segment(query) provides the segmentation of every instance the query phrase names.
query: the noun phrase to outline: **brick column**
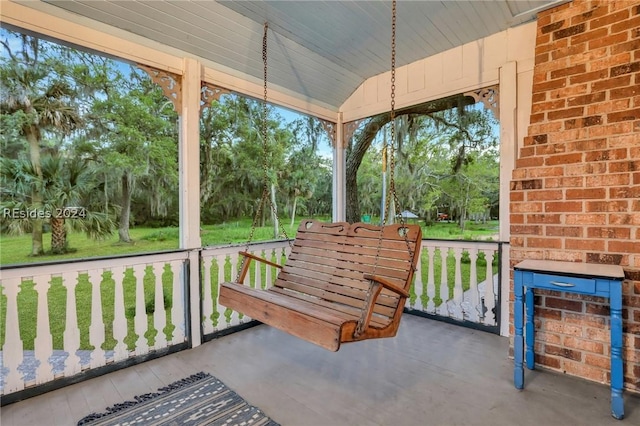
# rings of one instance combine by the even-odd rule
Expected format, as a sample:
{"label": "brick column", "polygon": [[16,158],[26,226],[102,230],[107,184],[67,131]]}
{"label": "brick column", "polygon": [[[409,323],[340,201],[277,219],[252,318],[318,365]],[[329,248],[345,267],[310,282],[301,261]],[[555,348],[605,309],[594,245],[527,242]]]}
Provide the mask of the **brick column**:
{"label": "brick column", "polygon": [[[511,266],[524,259],[543,259],[621,265],[625,271],[623,293],[625,388],[640,392],[640,1],[601,0],[597,1],[574,0],[570,3],[540,13],[538,19],[530,126],[512,176],[510,197],[511,241]],[[609,305],[606,299],[541,290],[536,297],[536,362],[548,368],[604,383],[609,383]]]}

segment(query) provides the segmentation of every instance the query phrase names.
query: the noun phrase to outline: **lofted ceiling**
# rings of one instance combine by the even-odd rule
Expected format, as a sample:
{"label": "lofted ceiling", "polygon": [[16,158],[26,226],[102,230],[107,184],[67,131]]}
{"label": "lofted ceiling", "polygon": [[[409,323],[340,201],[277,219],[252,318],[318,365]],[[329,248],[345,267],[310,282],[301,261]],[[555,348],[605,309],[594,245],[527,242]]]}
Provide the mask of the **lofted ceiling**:
{"label": "lofted ceiling", "polygon": [[[298,98],[336,110],[366,79],[390,69],[391,1],[322,0],[318,1],[170,0],[166,1],[150,0],[16,0],[28,7],[53,7],[69,12],[69,17],[88,18],[155,41],[207,60],[220,70],[242,78],[262,79],[262,39],[264,21],[269,23],[268,51],[269,83],[284,88]],[[487,36],[534,19],[537,12],[568,0],[429,0],[415,1],[399,0],[397,8],[397,67]]]}

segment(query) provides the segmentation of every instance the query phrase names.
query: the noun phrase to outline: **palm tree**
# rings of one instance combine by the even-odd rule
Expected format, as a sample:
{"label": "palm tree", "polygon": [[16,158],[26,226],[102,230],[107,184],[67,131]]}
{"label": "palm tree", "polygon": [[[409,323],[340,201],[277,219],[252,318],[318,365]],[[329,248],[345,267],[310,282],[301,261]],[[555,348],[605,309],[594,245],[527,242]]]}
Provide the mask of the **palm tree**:
{"label": "palm tree", "polygon": [[115,225],[107,213],[98,212],[86,207],[84,200],[96,189],[98,183],[93,172],[93,168],[87,160],[73,158],[63,158],[59,155],[49,155],[42,158],[42,167],[44,182],[43,189],[45,209],[53,214],[49,220],[51,227],[51,251],[55,254],[60,254],[68,251],[67,238],[67,228],[83,231],[91,238],[98,239],[110,235]]}
{"label": "palm tree", "polygon": [[[35,178],[43,180],[41,160],[41,147],[43,135],[50,132],[62,135],[68,135],[79,126],[81,119],[73,100],[74,91],[70,84],[66,81],[62,72],[65,68],[61,60],[50,54],[50,47],[37,38],[28,35],[12,33],[12,40],[20,40],[19,48],[14,49],[7,39],[0,41],[6,54],[0,58],[0,109],[3,115],[15,115],[19,124],[19,133],[27,142],[30,162]],[[42,241],[43,219],[37,217],[31,223],[32,241],[32,255],[39,255],[44,253]],[[35,184],[31,189],[30,202],[34,209],[44,212],[43,195],[39,186]]]}
{"label": "palm tree", "polygon": [[[43,221],[48,221],[51,229],[51,253],[56,254],[68,253],[67,231],[71,229],[84,232],[91,238],[97,239],[105,237],[111,234],[115,226],[109,215],[86,206],[88,198],[97,188],[98,181],[93,174],[94,167],[86,160],[74,158],[63,158],[58,152],[51,154],[44,154],[40,159],[40,177],[33,162],[24,158],[12,159],[3,158],[1,164],[3,185],[11,194],[4,198],[2,207],[21,212],[31,212]],[[33,228],[33,220],[27,213],[26,217],[15,217],[9,223],[9,230],[14,233],[27,232]],[[25,189],[36,188],[42,199],[37,209]]]}

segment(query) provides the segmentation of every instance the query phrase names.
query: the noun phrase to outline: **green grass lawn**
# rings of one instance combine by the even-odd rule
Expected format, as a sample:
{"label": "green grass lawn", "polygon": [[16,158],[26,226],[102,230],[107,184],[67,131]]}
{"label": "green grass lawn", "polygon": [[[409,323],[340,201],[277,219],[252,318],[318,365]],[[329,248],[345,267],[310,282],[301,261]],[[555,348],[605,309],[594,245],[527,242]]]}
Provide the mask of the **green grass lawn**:
{"label": "green grass lawn", "polygon": [[472,221],[466,221],[464,233],[456,223],[440,222],[434,222],[428,226],[421,222],[423,231],[423,238],[430,239],[445,239],[468,240],[497,240],[497,235],[499,231],[499,221],[488,221],[485,223],[476,223]]}
{"label": "green grass lawn", "polygon": [[[145,252],[151,252],[174,249],[178,249],[178,228],[132,228],[129,233],[134,242],[129,244],[125,243],[119,243],[117,234],[103,240],[91,240],[82,233],[69,233],[68,238],[68,244],[73,252],[60,255],[46,254],[42,256],[30,256],[31,246],[31,235],[10,236],[0,235],[0,265],[30,263],[105,256],[122,255]],[[44,234],[43,239],[45,252],[50,252],[50,234]]]}
{"label": "green grass lawn", "polygon": [[[31,235],[27,234],[18,236],[0,235],[0,265],[7,265],[53,261],[68,259],[84,259],[93,257],[125,255],[135,253],[149,253],[179,248],[179,231],[178,227],[154,228],[138,227],[129,229],[132,243],[119,243],[117,233],[103,240],[91,240],[81,233],[68,233],[68,244],[72,252],[61,255],[46,254],[42,256],[31,256]],[[201,238],[203,246],[211,246],[246,242],[249,236],[251,227],[251,219],[246,219],[232,222],[214,225],[201,225]],[[273,230],[271,226],[256,228],[253,241],[264,241],[273,239]],[[287,223],[284,228],[289,237],[294,238],[299,221],[292,227]],[[50,234],[45,234],[43,238],[45,252],[50,252]]]}

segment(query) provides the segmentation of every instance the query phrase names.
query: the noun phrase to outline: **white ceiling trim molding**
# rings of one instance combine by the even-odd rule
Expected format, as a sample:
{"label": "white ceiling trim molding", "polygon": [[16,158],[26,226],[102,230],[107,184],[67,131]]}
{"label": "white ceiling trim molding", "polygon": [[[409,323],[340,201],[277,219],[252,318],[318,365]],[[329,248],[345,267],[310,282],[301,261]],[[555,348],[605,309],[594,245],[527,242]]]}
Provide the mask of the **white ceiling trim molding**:
{"label": "white ceiling trim molding", "polygon": [[[332,122],[337,122],[338,118],[338,112],[337,108],[309,98],[304,99],[297,93],[282,87],[269,83],[268,86],[268,102],[285,108]],[[210,66],[210,61],[202,61],[205,65],[203,76],[203,82],[212,84],[229,90],[235,93],[258,99],[262,99],[264,94],[263,82],[251,76],[245,76],[241,78],[218,71]]]}
{"label": "white ceiling trim molding", "polygon": [[[11,0],[24,6],[43,11],[171,55],[177,58],[194,58],[213,70],[248,81],[262,80],[261,43],[264,22],[269,22],[269,82],[274,89],[288,94],[302,102],[338,110],[365,80],[386,71],[389,67],[391,1],[317,0],[312,2],[303,0],[183,1],[35,0]],[[428,1],[402,1],[398,3],[398,25],[397,66],[401,67],[517,26],[535,18],[536,11],[563,3],[570,0],[432,0]],[[420,90],[420,81],[412,80],[407,92]],[[136,58],[134,62],[145,62]]]}
{"label": "white ceiling trim molding", "polygon": [[107,25],[70,13],[42,2],[5,0],[1,0],[1,6],[0,21],[10,25],[80,47],[83,47],[108,56],[118,58],[134,64],[141,63],[157,69],[177,74],[182,74],[182,59],[165,46]]}
{"label": "white ceiling trim molding", "polygon": [[[469,92],[498,84],[500,67],[509,62],[522,63],[524,68],[531,64],[534,57],[536,30],[536,23],[532,22],[484,38],[398,68],[396,78],[396,108],[399,109],[461,93]],[[366,80],[345,102],[340,108],[345,122],[361,119],[388,111],[390,106],[390,72],[386,72]]]}
{"label": "white ceiling trim molding", "polygon": [[[26,2],[39,8],[28,7],[13,0],[0,0],[2,9],[0,21],[14,27],[81,48],[87,49],[103,55],[128,62],[134,65],[141,65],[178,75],[183,75],[183,58],[192,58],[197,60],[203,65],[204,71],[201,80],[227,89],[242,95],[261,99],[263,95],[263,82],[254,77],[231,70],[209,61],[131,33],[76,15],[42,2]],[[306,114],[315,116],[333,122],[337,122],[337,108],[303,96],[288,89],[269,84],[269,102],[290,109]]]}

